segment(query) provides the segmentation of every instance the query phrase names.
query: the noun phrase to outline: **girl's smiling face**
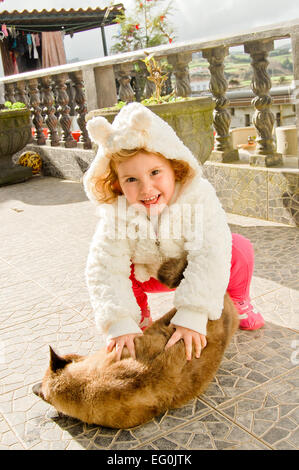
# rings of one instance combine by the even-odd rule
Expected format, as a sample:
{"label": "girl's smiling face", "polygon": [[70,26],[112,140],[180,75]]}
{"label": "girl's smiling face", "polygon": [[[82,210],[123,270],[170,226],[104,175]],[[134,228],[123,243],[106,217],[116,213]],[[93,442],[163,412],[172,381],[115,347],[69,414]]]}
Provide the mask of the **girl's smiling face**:
{"label": "girl's smiling face", "polygon": [[167,159],[155,154],[141,151],[124,162],[116,164],[117,169],[119,184],[124,195],[130,205],[135,204],[142,204],[149,211],[154,208],[159,214],[167,204],[168,205],[174,193],[175,185],[175,176],[171,165]]}

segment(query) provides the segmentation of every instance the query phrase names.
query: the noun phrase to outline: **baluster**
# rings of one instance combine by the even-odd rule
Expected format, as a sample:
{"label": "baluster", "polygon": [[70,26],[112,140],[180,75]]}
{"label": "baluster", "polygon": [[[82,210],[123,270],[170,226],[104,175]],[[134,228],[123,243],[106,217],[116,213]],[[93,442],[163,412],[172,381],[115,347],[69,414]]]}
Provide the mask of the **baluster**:
{"label": "baluster", "polygon": [[15,98],[15,88],[14,83],[8,83],[6,84],[5,85],[5,100],[10,102],[13,103],[16,101]]}
{"label": "baluster", "polygon": [[173,90],[172,85],[172,71],[169,71],[168,73],[168,77],[164,84],[163,91],[162,90],[162,95],[167,95],[171,94]]}
{"label": "baluster", "polygon": [[41,78],[41,82],[43,95],[43,104],[44,108],[43,108],[45,116],[45,121],[49,130],[50,139],[51,143],[51,146],[60,146],[60,140],[58,132],[58,120],[55,114],[56,110],[54,106],[54,96],[52,88],[52,76],[46,76]]}
{"label": "baluster", "polygon": [[17,97],[17,101],[19,101],[23,103],[24,103],[27,107],[29,103],[27,90],[26,87],[26,82],[23,80],[21,81],[16,82],[15,96]]}
{"label": "baluster", "polygon": [[229,133],[231,118],[230,114],[226,108],[229,106],[229,101],[225,95],[228,85],[224,75],[224,61],[225,57],[228,53],[228,48],[224,46],[203,50],[203,57],[207,59],[209,63],[209,69],[211,74],[210,85],[210,90],[214,98],[215,106],[213,122],[216,133],[216,142],[215,149],[212,153],[211,160],[221,161],[225,163],[233,161],[239,160],[238,150],[232,149],[231,139]]}
{"label": "baluster", "polygon": [[66,73],[62,73],[54,77],[56,85],[58,96],[58,106],[59,104],[58,110],[60,114],[59,122],[61,126],[63,134],[63,140],[65,148],[73,148],[77,146],[77,142],[73,138],[70,130],[71,126],[70,109],[68,105],[69,99],[67,91],[66,81],[68,77]]}
{"label": "baluster", "polygon": [[87,103],[84,89],[84,85],[83,74],[81,70],[77,71],[71,73],[70,76],[74,83],[75,89],[75,101],[77,105],[74,110],[78,113],[77,116],[77,121],[81,131],[80,142],[83,142],[83,149],[90,149],[92,146],[92,144],[87,131],[85,117],[87,113]]}
{"label": "baluster", "polygon": [[131,102],[135,100],[135,97],[134,92],[130,84],[131,78],[131,74],[132,64],[128,63],[124,63],[126,64],[117,64],[114,68],[116,77],[119,82],[120,86],[119,91],[119,100],[127,102]]}
{"label": "baluster", "polygon": [[16,102],[20,102],[21,100],[20,94],[21,96],[21,94],[18,88],[18,86],[17,81],[14,85],[14,97]]}
{"label": "baluster", "polygon": [[175,91],[177,96],[181,96],[186,97],[191,95],[191,90],[189,70],[189,64],[192,60],[192,53],[183,53],[179,54],[174,54],[167,57],[168,63],[173,66],[173,71],[176,80],[175,85]]}
{"label": "baluster", "polygon": [[42,78],[38,78],[39,83],[38,86],[40,94],[40,100],[41,112],[44,124],[45,124],[46,117],[47,115],[46,108],[44,102],[45,97],[44,96],[44,92],[43,85],[41,79]]}
{"label": "baluster", "polygon": [[145,83],[144,77],[142,72],[134,70],[133,70],[131,75],[133,80],[133,82],[131,85],[132,88],[135,96],[136,101],[140,102],[142,100],[143,96],[143,91]]}
{"label": "baluster", "polygon": [[33,123],[36,130],[35,135],[36,143],[39,145],[45,145],[46,141],[42,128],[43,125],[42,110],[40,106],[40,95],[38,87],[38,79],[34,78],[29,80],[29,85],[28,83],[31,111],[33,114]]}
{"label": "baluster", "polygon": [[68,95],[69,99],[68,106],[69,104],[70,110],[70,116],[73,117],[76,115],[75,108],[75,91],[72,84],[71,80],[67,80],[66,84],[67,88],[66,91]]}
{"label": "baluster", "polygon": [[273,166],[282,164],[282,155],[277,153],[272,133],[275,120],[274,114],[270,111],[272,99],[268,91],[271,89],[271,79],[267,71],[267,67],[269,63],[267,59],[269,52],[274,49],[274,40],[265,42],[259,41],[253,41],[244,45],[244,51],[250,54],[252,60],[251,64],[253,69],[253,76],[251,86],[253,93],[257,96],[251,101],[255,108],[255,112],[253,118],[253,123],[257,130],[257,154],[250,157],[250,164],[262,166]]}

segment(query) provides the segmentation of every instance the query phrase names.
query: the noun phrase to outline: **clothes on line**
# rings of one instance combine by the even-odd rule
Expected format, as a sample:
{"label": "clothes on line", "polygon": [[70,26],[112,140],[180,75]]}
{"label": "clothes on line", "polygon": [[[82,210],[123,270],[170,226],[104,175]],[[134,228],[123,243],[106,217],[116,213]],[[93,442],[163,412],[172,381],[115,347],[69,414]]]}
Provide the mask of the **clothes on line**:
{"label": "clothes on line", "polygon": [[66,58],[63,41],[63,36],[60,31],[46,32],[39,33],[35,32],[30,32],[19,30],[14,26],[9,26],[1,24],[0,44],[4,73],[6,75],[36,70],[42,68],[66,64]]}

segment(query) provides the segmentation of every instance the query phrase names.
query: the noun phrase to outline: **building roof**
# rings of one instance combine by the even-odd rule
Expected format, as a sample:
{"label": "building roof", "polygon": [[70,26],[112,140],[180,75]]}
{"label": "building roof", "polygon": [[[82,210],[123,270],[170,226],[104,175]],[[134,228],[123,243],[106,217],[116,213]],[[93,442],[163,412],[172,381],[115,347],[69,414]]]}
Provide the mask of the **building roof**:
{"label": "building roof", "polygon": [[[229,90],[225,93],[230,102],[230,107],[238,107],[251,106],[252,99],[256,96],[251,89],[244,89],[240,90]],[[272,99],[272,104],[293,104],[294,100],[294,92],[295,90],[293,86],[278,86],[270,89],[269,93]]]}
{"label": "building roof", "polygon": [[[243,107],[252,106],[252,99],[256,96],[251,89],[247,88],[241,89],[228,89],[226,92],[226,96],[229,101],[229,107]],[[272,99],[272,104],[294,104],[295,94],[295,89],[293,85],[288,86],[277,86],[270,89],[269,93]],[[212,96],[212,94],[209,90],[205,90],[201,92],[196,96],[204,96],[207,95]]]}
{"label": "building roof", "polygon": [[124,7],[121,3],[111,7],[107,7],[103,9],[99,8],[92,9],[92,8],[73,10],[75,9],[65,10],[66,9],[57,10],[53,9],[49,11],[44,9],[40,11],[36,10],[29,11],[27,10],[19,11],[15,10],[11,12],[6,11],[0,12],[0,24],[6,24],[6,26],[14,26],[19,30],[34,32],[53,31],[61,30],[68,34],[79,32],[114,24],[114,20],[116,16],[124,12]]}

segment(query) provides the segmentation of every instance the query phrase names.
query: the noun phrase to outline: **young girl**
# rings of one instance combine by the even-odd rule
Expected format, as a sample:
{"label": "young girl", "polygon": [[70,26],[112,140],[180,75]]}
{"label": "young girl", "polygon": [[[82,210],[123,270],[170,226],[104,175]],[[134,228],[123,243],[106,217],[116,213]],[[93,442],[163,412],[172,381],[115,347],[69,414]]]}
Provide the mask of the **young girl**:
{"label": "young girl", "polygon": [[116,347],[118,360],[125,345],[134,358],[134,337],[142,332],[151,322],[146,293],[151,292],[164,292],[172,290],[158,281],[157,274],[160,267],[169,259],[179,262],[187,255],[187,264],[181,281],[174,294],[174,306],[177,310],[172,322],[176,330],[165,347],[170,347],[182,338],[185,342],[186,356],[190,361],[193,347],[197,358],[206,344],[206,327],[208,319],[217,320],[222,312],[224,295],[227,290],[240,314],[240,327],[251,331],[265,325],[262,316],[253,310],[249,297],[249,290],[253,269],[253,249],[249,240],[237,234],[231,234],[224,211],[211,184],[203,178],[200,164],[167,123],[139,103],[131,103],[122,108],[111,126],[104,117],[96,117],[87,122],[87,126],[91,139],[99,145],[98,152],[84,178],[84,186],[89,199],[99,206],[99,221],[90,249],[86,270],[86,278],[97,326],[107,337],[107,352]]}

